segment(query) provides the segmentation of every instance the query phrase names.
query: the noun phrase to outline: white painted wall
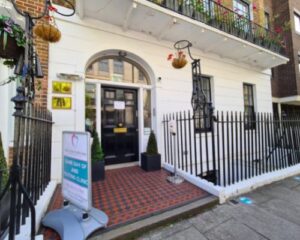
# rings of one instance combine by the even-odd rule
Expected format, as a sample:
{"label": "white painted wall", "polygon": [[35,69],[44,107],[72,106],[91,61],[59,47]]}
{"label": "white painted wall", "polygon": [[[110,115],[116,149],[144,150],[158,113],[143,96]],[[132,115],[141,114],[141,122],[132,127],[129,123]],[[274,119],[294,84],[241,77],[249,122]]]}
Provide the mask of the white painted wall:
{"label": "white painted wall", "polygon": [[[13,135],[13,119],[12,115],[14,107],[14,106],[10,99],[14,96],[16,88],[15,87],[15,83],[10,83],[2,86],[0,86],[0,98],[1,105],[0,110],[0,130],[2,137],[4,152],[6,159],[8,158],[8,151],[10,144],[12,147]],[[0,58],[0,85],[4,82],[7,82],[8,78],[12,73],[13,72],[1,63],[3,62]]]}
{"label": "white painted wall", "polygon": [[[92,20],[81,21],[75,17],[67,21],[58,18],[57,24],[62,32],[62,38],[59,43],[50,45],[49,64],[49,83],[48,106],[51,110],[51,89],[52,81],[57,79],[57,73],[69,73],[84,76],[86,64],[93,55],[109,49],[120,49],[131,53],[143,59],[150,67],[153,73],[152,81],[153,85],[153,106],[156,110],[156,116],[154,120],[155,129],[158,134],[158,145],[162,153],[162,134],[161,123],[163,114],[183,110],[191,109],[190,101],[192,90],[191,70],[189,65],[181,70],[176,70],[171,67],[171,63],[167,61],[168,54],[173,52],[173,42],[159,41],[148,35],[130,31],[124,32],[120,27]],[[234,64],[212,55],[205,55],[193,48],[192,52],[195,58],[200,57],[202,65],[202,73],[213,78],[212,91],[213,99],[216,110],[224,110],[243,111],[243,83],[250,83],[255,85],[256,105],[256,111],[263,112],[272,112],[272,105],[270,75],[269,71],[264,72],[242,65]],[[53,129],[52,166],[52,178],[59,181],[61,177],[61,136],[63,130],[73,130],[84,131],[84,80],[73,82],[73,102],[72,111],[52,110],[55,124]],[[161,76],[161,81],[156,80]]]}

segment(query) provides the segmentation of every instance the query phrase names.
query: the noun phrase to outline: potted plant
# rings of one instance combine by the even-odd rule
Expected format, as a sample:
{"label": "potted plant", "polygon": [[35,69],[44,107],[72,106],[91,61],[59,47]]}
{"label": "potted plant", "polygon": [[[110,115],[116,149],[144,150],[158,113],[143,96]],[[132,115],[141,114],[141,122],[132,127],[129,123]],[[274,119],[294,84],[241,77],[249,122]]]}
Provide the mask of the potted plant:
{"label": "potted plant", "polygon": [[106,179],[105,178],[105,168],[104,155],[103,150],[100,143],[97,131],[95,130],[94,129],[93,136],[93,140],[91,148],[91,152],[92,168],[92,180],[93,182]]}
{"label": "potted plant", "polygon": [[146,152],[142,153],[141,156],[141,166],[143,170],[147,171],[151,171],[160,170],[161,168],[161,156],[158,152],[157,145],[157,143],[155,135],[153,131],[151,131],[149,138]]}
{"label": "potted plant", "polygon": [[181,51],[177,51],[177,52],[174,57],[173,53],[168,55],[168,60],[171,61],[172,59],[172,65],[175,69],[179,69],[183,68],[187,64],[186,55]]}
{"label": "potted plant", "polygon": [[24,30],[9,17],[2,15],[0,15],[0,58],[8,59],[7,60],[6,65],[12,65],[16,63],[16,61],[15,60],[19,58],[19,56],[23,53],[26,42],[26,39]]}

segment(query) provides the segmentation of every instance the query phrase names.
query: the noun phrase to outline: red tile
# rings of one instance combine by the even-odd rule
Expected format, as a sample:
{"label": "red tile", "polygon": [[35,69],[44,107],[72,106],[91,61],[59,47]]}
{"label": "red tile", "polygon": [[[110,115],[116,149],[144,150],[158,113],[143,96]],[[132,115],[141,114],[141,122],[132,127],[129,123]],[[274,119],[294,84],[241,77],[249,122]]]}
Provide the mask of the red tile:
{"label": "red tile", "polygon": [[[128,167],[130,168],[125,168],[106,171],[106,177],[105,181],[93,183],[92,188],[92,194],[94,206],[106,212],[110,219],[109,223],[109,227],[120,224],[139,219],[148,215],[165,210],[169,208],[178,206],[207,196],[209,194],[204,191],[187,182],[175,186],[166,181],[166,179],[169,174],[163,170],[152,172],[146,172],[138,167]],[[59,208],[63,203],[63,199],[61,193],[61,186],[58,186],[50,203],[48,211]],[[44,240],[60,240],[59,236],[52,230],[43,228]]]}

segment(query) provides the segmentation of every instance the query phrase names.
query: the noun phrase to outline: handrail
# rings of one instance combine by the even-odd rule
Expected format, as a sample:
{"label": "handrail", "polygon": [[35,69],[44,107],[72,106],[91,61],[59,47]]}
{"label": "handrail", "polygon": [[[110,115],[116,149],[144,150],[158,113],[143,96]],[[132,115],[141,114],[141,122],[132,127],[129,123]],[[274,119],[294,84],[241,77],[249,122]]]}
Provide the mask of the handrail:
{"label": "handrail", "polygon": [[212,0],[147,0],[153,3],[172,11],[191,18],[195,20],[206,24],[244,40],[250,42],[284,56],[286,56],[285,48],[286,44],[285,38],[278,34],[252,21],[248,18]]}

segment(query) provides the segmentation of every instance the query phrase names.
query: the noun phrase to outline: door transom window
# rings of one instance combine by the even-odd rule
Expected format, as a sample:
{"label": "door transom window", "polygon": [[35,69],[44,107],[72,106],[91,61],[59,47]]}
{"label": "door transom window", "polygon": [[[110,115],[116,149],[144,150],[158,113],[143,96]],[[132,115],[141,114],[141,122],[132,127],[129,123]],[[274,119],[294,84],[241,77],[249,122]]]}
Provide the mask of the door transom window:
{"label": "door transom window", "polygon": [[86,77],[89,78],[104,80],[115,82],[134,83],[134,84],[149,85],[151,84],[148,76],[141,66],[137,64],[129,59],[125,58],[121,58],[116,56],[112,56],[110,57],[106,57],[98,59],[91,63],[88,67],[86,71]]}

